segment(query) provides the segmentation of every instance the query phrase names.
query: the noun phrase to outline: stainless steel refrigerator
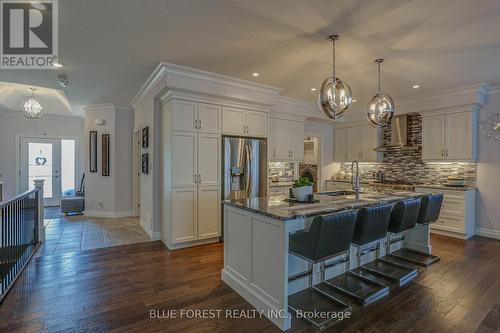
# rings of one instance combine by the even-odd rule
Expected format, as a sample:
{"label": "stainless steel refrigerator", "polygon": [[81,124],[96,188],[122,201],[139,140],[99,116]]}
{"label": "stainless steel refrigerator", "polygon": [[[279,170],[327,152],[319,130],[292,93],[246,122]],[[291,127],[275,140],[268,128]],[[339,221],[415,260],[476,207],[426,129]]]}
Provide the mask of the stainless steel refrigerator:
{"label": "stainless steel refrigerator", "polygon": [[267,143],[265,139],[256,139],[229,137],[223,137],[223,199],[241,199],[257,197],[265,197],[267,194]]}

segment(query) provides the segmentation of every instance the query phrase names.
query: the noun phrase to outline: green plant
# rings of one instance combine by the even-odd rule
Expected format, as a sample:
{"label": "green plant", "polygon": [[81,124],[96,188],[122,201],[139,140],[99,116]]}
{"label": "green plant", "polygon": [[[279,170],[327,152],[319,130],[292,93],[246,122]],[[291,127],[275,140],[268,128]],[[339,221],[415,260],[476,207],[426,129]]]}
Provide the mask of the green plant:
{"label": "green plant", "polygon": [[294,181],[293,187],[295,188],[307,186],[311,186],[314,184],[306,177],[300,177]]}

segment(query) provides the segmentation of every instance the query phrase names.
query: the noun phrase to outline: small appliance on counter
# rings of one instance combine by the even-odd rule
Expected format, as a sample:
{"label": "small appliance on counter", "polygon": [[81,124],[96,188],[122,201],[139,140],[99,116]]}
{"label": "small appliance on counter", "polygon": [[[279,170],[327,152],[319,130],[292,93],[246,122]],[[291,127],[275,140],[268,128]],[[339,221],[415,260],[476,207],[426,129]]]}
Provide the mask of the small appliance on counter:
{"label": "small appliance on counter", "polygon": [[457,187],[461,187],[465,186],[465,179],[457,175],[458,176],[449,176],[447,177],[447,181],[445,185],[448,186]]}

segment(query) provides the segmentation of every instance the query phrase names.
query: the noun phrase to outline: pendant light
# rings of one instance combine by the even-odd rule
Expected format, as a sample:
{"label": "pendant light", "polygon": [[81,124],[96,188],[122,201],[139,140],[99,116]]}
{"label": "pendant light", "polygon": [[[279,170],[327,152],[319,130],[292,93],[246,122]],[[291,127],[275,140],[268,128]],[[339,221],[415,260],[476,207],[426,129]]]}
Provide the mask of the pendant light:
{"label": "pendant light", "polygon": [[372,126],[380,128],[390,124],[395,111],[393,98],[388,94],[381,92],[380,75],[380,67],[384,60],[380,58],[375,60],[375,63],[377,63],[378,69],[378,93],[374,96],[373,96],[368,105],[367,116],[368,121]]}
{"label": "pendant light", "polygon": [[30,119],[35,119],[40,118],[41,114],[42,116],[43,106],[40,100],[35,95],[36,88],[31,88],[32,92],[32,95],[25,98],[21,101],[20,106],[20,112],[26,117]]}
{"label": "pendant light", "polygon": [[336,75],[335,52],[335,42],[339,39],[339,35],[333,35],[328,38],[332,41],[333,52],[332,53],[332,75],[323,81],[318,98],[318,105],[321,111],[323,111],[328,117],[334,121],[345,112],[352,103],[352,96],[351,89],[348,84],[340,80]]}

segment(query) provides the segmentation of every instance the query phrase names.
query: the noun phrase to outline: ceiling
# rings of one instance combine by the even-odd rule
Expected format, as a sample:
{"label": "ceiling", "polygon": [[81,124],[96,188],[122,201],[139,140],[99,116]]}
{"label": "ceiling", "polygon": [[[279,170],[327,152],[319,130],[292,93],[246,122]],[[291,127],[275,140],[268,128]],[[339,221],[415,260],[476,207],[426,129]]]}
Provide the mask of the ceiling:
{"label": "ceiling", "polygon": [[[57,88],[57,74],[65,72],[71,84],[64,90],[71,106],[77,111],[83,105],[98,103],[129,103],[158,63],[162,61],[188,66],[283,88],[283,95],[315,102],[316,93],[309,91],[313,87],[319,88],[322,81],[331,72],[331,44],[325,37],[336,32],[342,36],[337,45],[337,71],[339,76],[350,85],[360,111],[376,88],[376,67],[373,61],[377,56],[387,59],[382,68],[382,88],[398,99],[480,82],[500,84],[500,0],[458,0],[443,2],[432,0],[381,0],[367,1],[345,0],[248,0],[147,0],[60,0],[59,5],[59,57],[65,68],[50,70],[0,70],[1,81]],[[420,89],[411,89],[413,83],[422,84]],[[252,72],[260,72],[258,79],[251,76]]]}

